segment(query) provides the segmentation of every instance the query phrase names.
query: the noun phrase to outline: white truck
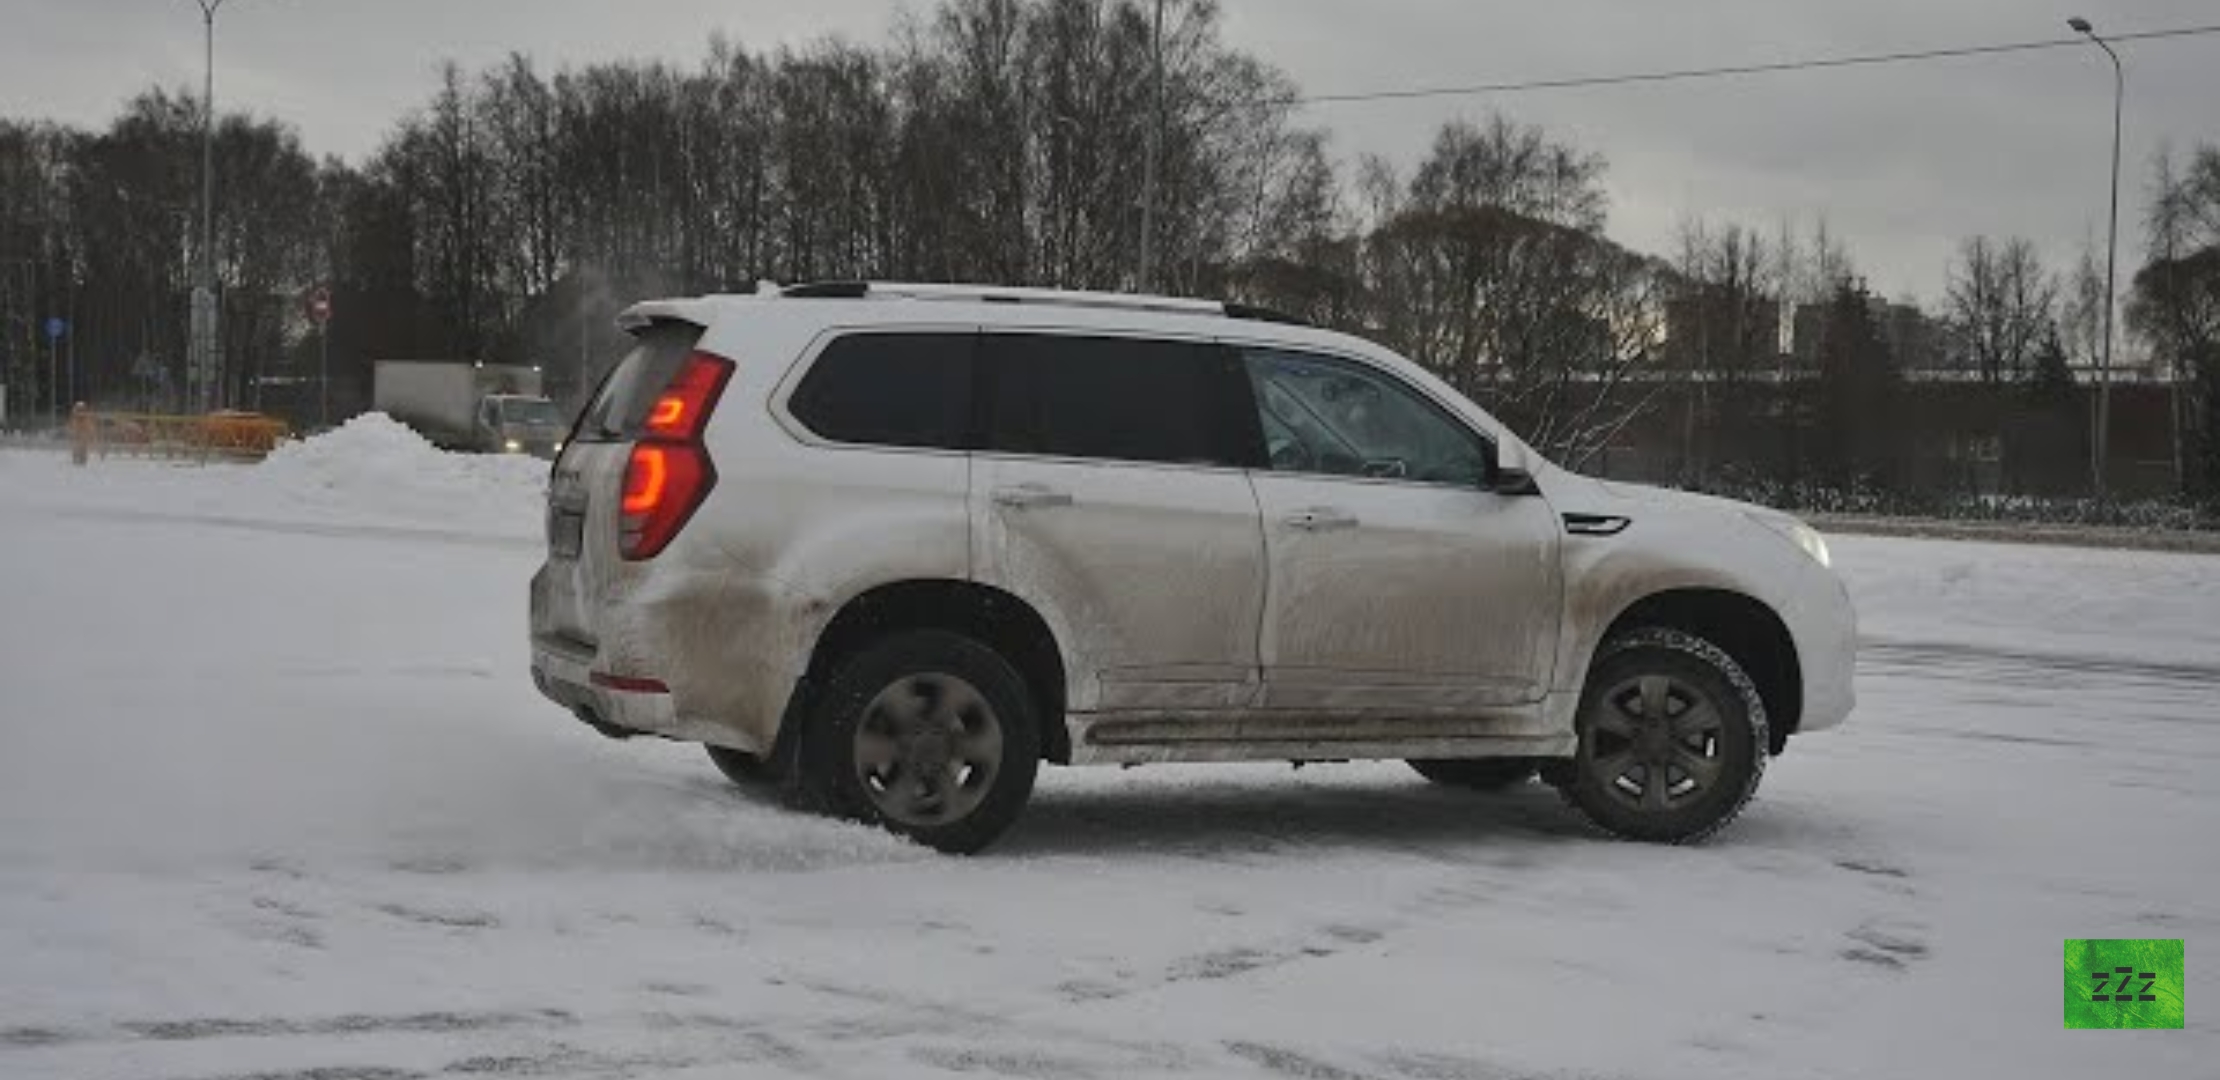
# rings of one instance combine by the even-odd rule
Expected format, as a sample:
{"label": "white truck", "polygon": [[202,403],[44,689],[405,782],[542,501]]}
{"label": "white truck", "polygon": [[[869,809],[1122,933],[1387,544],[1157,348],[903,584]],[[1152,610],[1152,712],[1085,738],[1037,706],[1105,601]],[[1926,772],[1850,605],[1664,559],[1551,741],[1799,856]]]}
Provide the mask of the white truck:
{"label": "white truck", "polygon": [[487,453],[528,453],[552,459],[559,451],[568,429],[567,417],[543,394],[541,372],[535,367],[490,364],[473,361],[421,361],[383,360],[374,363],[373,407],[411,427],[442,448]]}

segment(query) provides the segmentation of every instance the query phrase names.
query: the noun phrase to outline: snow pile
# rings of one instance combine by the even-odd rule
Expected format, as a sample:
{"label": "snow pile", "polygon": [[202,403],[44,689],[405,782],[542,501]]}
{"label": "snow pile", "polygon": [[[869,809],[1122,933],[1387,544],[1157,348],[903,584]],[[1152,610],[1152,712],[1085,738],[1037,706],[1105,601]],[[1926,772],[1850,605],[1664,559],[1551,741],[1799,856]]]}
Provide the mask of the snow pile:
{"label": "snow pile", "polygon": [[544,498],[549,463],[529,456],[449,453],[435,447],[411,429],[380,412],[359,416],[328,433],[281,447],[252,472],[256,487],[299,505],[365,517],[482,526],[505,532],[537,527]]}

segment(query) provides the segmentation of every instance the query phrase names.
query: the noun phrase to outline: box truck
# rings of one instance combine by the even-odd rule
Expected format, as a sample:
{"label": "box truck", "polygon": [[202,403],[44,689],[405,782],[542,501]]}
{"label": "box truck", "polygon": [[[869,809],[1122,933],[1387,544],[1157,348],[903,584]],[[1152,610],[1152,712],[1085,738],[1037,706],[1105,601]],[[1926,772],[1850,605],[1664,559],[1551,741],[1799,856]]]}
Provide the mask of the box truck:
{"label": "box truck", "polygon": [[490,453],[527,453],[551,459],[560,449],[568,428],[568,418],[543,394],[541,374],[537,368],[470,361],[419,361],[383,360],[374,362],[373,406],[446,449]]}

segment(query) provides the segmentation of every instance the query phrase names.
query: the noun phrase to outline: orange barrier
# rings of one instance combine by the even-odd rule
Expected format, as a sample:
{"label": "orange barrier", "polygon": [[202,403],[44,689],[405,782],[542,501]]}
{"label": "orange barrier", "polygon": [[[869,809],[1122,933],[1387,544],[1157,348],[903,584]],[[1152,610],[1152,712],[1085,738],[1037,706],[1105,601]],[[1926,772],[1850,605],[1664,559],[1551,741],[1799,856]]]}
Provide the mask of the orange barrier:
{"label": "orange barrier", "polygon": [[81,466],[94,456],[105,458],[114,455],[195,460],[260,460],[291,436],[288,426],[281,420],[252,413],[230,411],[194,416],[96,412],[79,405],[72,412],[69,425],[73,461]]}

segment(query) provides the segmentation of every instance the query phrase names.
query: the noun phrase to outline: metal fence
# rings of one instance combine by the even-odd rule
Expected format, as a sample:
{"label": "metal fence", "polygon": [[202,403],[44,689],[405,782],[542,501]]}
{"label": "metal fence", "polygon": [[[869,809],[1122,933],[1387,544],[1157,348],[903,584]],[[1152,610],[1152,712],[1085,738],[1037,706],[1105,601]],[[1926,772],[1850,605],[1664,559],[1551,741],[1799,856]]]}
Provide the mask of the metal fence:
{"label": "metal fence", "polygon": [[69,444],[73,460],[78,465],[112,456],[146,457],[205,462],[212,460],[261,460],[291,435],[284,421],[253,413],[221,412],[197,416],[99,412],[81,408],[72,412],[69,425]]}

